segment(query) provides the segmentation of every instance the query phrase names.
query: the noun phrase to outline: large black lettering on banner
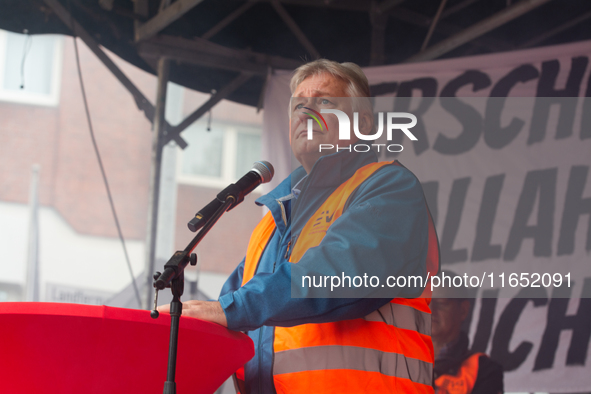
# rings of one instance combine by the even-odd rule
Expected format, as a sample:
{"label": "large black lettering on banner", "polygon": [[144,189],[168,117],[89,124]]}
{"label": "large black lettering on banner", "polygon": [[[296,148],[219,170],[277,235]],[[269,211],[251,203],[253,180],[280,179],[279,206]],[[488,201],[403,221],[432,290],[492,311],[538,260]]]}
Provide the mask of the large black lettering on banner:
{"label": "large black lettering on banner", "polygon": [[[566,365],[585,365],[585,362],[591,336],[591,298],[580,298],[579,306],[575,315],[567,315],[566,311],[570,298],[572,289],[567,287],[562,287],[554,290],[556,294],[551,300],[548,307],[548,316],[546,328],[543,336],[539,351],[535,360],[534,371],[544,369],[552,368],[559,341],[560,333],[564,330],[568,330],[572,331],[571,340],[567,354]],[[591,278],[586,278],[584,284],[583,293],[591,292]]]}
{"label": "large black lettering on banner", "polygon": [[454,180],[448,204],[446,216],[443,229],[440,240],[440,249],[442,262],[448,264],[462,262],[466,261],[468,257],[468,253],[466,248],[458,249],[454,249],[454,242],[458,233],[466,197],[471,178],[463,178]]}
{"label": "large black lettering on banner", "polygon": [[580,138],[582,140],[586,139],[591,138],[591,76],[587,83],[587,88],[585,93],[585,97],[583,101],[583,109],[581,125]]}
{"label": "large black lettering on banner", "polygon": [[555,86],[559,71],[560,66],[558,60],[547,61],[542,63],[542,70],[536,94],[537,97],[533,111],[528,144],[532,144],[543,140],[545,136],[548,120],[550,110],[550,106],[556,104],[560,106],[560,113],[556,135],[555,139],[562,139],[570,136],[572,133],[576,108],[568,98],[574,97],[578,97],[582,81],[588,62],[588,57],[577,57],[572,59],[571,70],[566,85],[565,89],[556,89]]}
{"label": "large black lettering on banner", "polygon": [[[503,365],[505,372],[513,371],[521,367],[527,358],[531,358],[535,360],[532,371],[537,371],[554,368],[556,361],[556,354],[562,332],[567,331],[571,332],[567,356],[564,362],[566,366],[585,366],[591,338],[591,278],[585,278],[582,292],[573,296],[572,289],[566,286],[554,289],[551,298],[547,298],[547,294],[545,288],[527,289],[522,289],[519,294],[505,305],[495,325],[494,319],[498,303],[499,290],[486,290],[479,301],[480,309],[473,314],[479,316],[472,342],[471,352],[486,352],[490,345],[490,356]],[[534,337],[515,345],[513,339],[515,335],[515,329],[528,305],[546,310],[546,319],[543,334],[540,338]],[[579,303],[575,314],[568,314],[567,310],[569,303]],[[531,354],[535,343],[538,353]]]}
{"label": "large black lettering on banner", "polygon": [[462,131],[456,138],[452,138],[440,133],[434,142],[433,149],[441,154],[452,155],[457,155],[468,151],[474,147],[479,140],[483,125],[483,119],[481,114],[473,107],[456,98],[457,91],[462,87],[468,85],[472,85],[474,92],[487,88],[491,83],[490,77],[485,73],[475,70],[469,70],[451,81],[443,88],[440,96],[447,99],[441,100],[441,106],[458,120],[462,126]]}
{"label": "large black lettering on banner", "polygon": [[492,245],[491,242],[493,228],[500,197],[505,174],[502,174],[488,177],[484,187],[480,208],[476,225],[476,230],[472,254],[471,261],[483,261],[489,259],[497,259],[501,256],[502,246],[499,244]]}
{"label": "large black lettering on banner", "polygon": [[[417,138],[412,145],[417,156],[430,148],[429,141],[423,117],[431,107],[435,100],[437,95],[437,80],[434,78],[420,78],[414,80],[406,81],[396,85],[397,93],[393,108],[393,112],[411,112],[417,119],[417,124],[412,131]],[[382,84],[375,86],[371,86],[372,94],[377,95],[376,90],[381,94],[394,93],[388,90],[395,86],[386,86],[390,84]],[[403,134],[397,133],[393,137],[390,143],[395,144],[401,144],[403,141]],[[418,91],[420,99],[418,105],[411,107],[411,103],[414,93]],[[397,157],[397,153],[387,151],[386,155],[389,157]],[[376,112],[376,124],[378,123],[377,114]]]}
{"label": "large black lettering on banner", "polygon": [[569,178],[560,230],[560,235],[557,254],[562,255],[572,254],[574,250],[575,237],[575,233],[578,226],[580,216],[584,214],[589,214],[587,229],[587,235],[585,248],[588,253],[591,249],[591,196],[584,199],[583,194],[588,176],[589,166],[572,166]]}
{"label": "large black lettering on banner", "polygon": [[490,97],[487,101],[485,113],[484,130],[484,141],[490,148],[497,149],[502,149],[514,140],[525,125],[525,120],[518,118],[513,118],[507,126],[501,127],[501,115],[505,107],[506,99],[513,88],[518,83],[524,83],[530,80],[538,78],[540,72],[532,65],[528,64],[519,66],[500,79],[491,90]]}
{"label": "large black lettering on banner", "polygon": [[[524,241],[528,239],[533,240],[533,255],[537,257],[549,257],[553,255],[552,245],[557,244],[556,256],[573,254],[575,247],[575,237],[577,232],[586,234],[585,251],[591,251],[591,195],[585,197],[584,192],[588,186],[589,166],[571,166],[566,191],[561,190],[564,200],[560,222],[559,232],[554,224],[555,211],[556,211],[558,168],[533,170],[526,173],[522,188],[514,208],[514,214],[505,244],[493,244],[491,240],[506,174],[493,175],[486,178],[478,212],[474,225],[472,250],[455,246],[463,216],[464,209],[472,178],[468,177],[456,179],[452,181],[443,224],[439,233],[442,261],[443,265],[467,262],[469,253],[471,262],[495,261],[502,257],[504,261],[515,261],[521,252]],[[428,206],[437,225],[439,218],[439,181],[430,181],[422,183]]]}
{"label": "large black lettering on banner", "polygon": [[541,294],[536,294],[531,298],[524,298],[518,297],[511,300],[501,314],[493,337],[490,356],[501,363],[505,371],[511,371],[517,369],[525,360],[531,351],[533,345],[530,341],[525,341],[518,345],[516,349],[512,351],[509,348],[509,344],[513,335],[516,325],[522,312],[526,306],[530,302],[536,307],[544,306],[549,301],[545,298],[545,290],[537,287],[536,292]]}
{"label": "large black lettering on banner", "polygon": [[[550,256],[551,252],[555,203],[557,168],[552,169],[531,171],[527,174],[521,195],[520,195],[515,214],[513,223],[511,227],[503,259],[513,261],[519,252],[522,243],[525,238],[534,238],[534,256]],[[536,225],[527,225],[535,204],[537,198],[538,202],[538,208]]]}

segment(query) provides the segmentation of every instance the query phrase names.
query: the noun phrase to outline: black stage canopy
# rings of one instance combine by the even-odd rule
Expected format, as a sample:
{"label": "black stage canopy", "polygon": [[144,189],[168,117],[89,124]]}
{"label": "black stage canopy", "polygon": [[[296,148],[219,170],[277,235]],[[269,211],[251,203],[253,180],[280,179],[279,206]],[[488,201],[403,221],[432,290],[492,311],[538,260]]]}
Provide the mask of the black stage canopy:
{"label": "black stage canopy", "polygon": [[226,99],[254,106],[260,105],[260,96],[267,74],[274,69],[293,69],[303,62],[321,57],[339,61],[351,61],[363,66],[379,65],[490,53],[591,39],[591,0],[388,0],[374,1],[352,0],[175,0],[0,0],[0,28],[14,32],[34,34],[52,33],[74,35],[70,27],[77,22],[79,29],[74,33],[84,39],[82,30],[88,33],[89,38],[127,61],[156,75],[158,57],[171,58],[170,81],[202,92],[223,91]]}

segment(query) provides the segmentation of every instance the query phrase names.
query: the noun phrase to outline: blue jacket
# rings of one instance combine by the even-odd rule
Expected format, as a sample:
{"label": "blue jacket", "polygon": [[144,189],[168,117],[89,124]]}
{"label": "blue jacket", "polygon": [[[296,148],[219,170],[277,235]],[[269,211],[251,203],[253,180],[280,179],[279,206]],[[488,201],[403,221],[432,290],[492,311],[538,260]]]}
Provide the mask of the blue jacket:
{"label": "blue jacket", "polygon": [[[272,375],[274,326],[291,326],[308,323],[322,323],[363,317],[389,302],[391,298],[372,298],[372,287],[362,289],[365,293],[357,298],[291,298],[291,274],[301,276],[308,272],[318,272],[318,265],[322,264],[322,273],[326,275],[363,275],[365,262],[371,262],[373,273],[382,268],[384,277],[395,272],[399,275],[426,275],[425,263],[428,243],[428,217],[423,191],[417,178],[403,166],[384,166],[363,183],[350,197],[341,217],[329,229],[321,245],[308,251],[296,265],[288,261],[287,247],[293,233],[294,239],[316,210],[340,184],[350,178],[358,168],[377,160],[374,153],[352,153],[344,151],[319,158],[308,176],[301,166],[271,192],[257,199],[256,203],[268,207],[277,227],[263,254],[255,276],[241,288],[244,259],[230,276],[222,289],[219,299],[227,319],[229,329],[247,331],[255,346],[255,356],[245,366],[245,382],[249,393],[275,393]],[[417,297],[416,289],[397,288],[397,297]]]}

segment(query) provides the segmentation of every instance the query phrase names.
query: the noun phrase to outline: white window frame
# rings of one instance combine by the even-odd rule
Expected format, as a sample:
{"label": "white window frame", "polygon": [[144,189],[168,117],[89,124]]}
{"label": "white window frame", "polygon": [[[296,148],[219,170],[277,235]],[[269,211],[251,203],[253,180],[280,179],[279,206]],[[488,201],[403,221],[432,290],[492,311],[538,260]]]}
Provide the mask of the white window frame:
{"label": "white window frame", "polygon": [[8,32],[4,30],[0,30],[0,101],[24,104],[54,107],[59,104],[63,58],[63,47],[64,40],[63,36],[57,35],[51,35],[56,38],[54,43],[52,72],[50,84],[50,93],[46,94],[23,91],[7,90],[3,88],[4,84],[6,47]]}
{"label": "white window frame", "polygon": [[216,188],[222,188],[234,182],[245,174],[236,174],[236,160],[238,145],[238,133],[245,133],[262,136],[262,126],[249,124],[239,126],[229,123],[220,122],[211,126],[213,127],[224,127],[221,167],[221,176],[217,177],[197,175],[190,175],[182,172],[184,150],[180,149],[179,156],[180,160],[177,161],[177,182],[180,184]]}

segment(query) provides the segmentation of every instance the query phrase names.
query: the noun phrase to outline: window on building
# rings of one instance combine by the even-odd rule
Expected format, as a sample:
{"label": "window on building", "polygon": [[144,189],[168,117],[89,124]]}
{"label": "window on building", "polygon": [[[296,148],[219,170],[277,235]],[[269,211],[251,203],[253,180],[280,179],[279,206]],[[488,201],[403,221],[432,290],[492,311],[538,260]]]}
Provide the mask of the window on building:
{"label": "window on building", "polygon": [[21,34],[0,30],[0,100],[20,103],[53,106],[57,105],[59,101],[59,89],[60,85],[63,37],[56,35],[33,35]]}
{"label": "window on building", "polygon": [[202,118],[185,130],[182,134],[189,144],[182,152],[179,162],[180,171],[178,181],[182,183],[215,187],[222,187],[237,180],[249,171],[255,161],[261,160],[261,131],[260,126],[239,125],[213,121],[208,132],[207,120]]}

